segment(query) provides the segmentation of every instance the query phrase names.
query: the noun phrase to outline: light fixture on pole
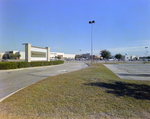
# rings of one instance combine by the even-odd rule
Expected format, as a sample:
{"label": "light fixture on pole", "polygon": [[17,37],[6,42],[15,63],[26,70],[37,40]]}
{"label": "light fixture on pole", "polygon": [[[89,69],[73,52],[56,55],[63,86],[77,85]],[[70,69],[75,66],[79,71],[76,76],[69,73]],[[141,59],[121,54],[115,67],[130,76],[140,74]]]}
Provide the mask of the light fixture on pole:
{"label": "light fixture on pole", "polygon": [[95,23],[94,19],[93,21],[89,21],[89,24],[91,24],[91,64],[93,64],[93,23]]}

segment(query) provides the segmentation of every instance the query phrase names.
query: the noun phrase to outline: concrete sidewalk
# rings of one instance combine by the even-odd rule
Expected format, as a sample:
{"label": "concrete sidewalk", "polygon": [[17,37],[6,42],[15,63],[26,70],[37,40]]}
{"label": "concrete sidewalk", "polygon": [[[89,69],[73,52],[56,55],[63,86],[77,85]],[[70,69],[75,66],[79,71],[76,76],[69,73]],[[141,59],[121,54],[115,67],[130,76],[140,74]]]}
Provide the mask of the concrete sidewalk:
{"label": "concrete sidewalk", "polygon": [[118,76],[122,79],[137,80],[149,80],[150,82],[150,64],[103,64],[112,71]]}

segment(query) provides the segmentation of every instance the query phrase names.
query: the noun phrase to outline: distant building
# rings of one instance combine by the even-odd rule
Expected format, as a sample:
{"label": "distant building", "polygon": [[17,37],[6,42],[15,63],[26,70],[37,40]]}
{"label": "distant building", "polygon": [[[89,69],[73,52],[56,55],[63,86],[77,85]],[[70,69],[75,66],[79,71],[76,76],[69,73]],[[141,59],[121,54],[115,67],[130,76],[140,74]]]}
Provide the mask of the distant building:
{"label": "distant building", "polygon": [[61,59],[63,59],[64,55],[64,53],[52,52],[50,52],[50,60]]}
{"label": "distant building", "polygon": [[64,59],[75,59],[75,54],[64,54]]}
{"label": "distant building", "polygon": [[132,58],[130,59],[135,60],[139,60],[139,56],[132,56]]}
{"label": "distant building", "polygon": [[[56,52],[50,52],[50,58],[51,60],[60,59],[62,60],[67,59],[75,59],[75,54],[67,54]],[[10,53],[11,54],[21,55],[20,59],[25,59],[25,52],[11,51],[7,51],[4,53],[0,53],[0,57],[2,60],[3,56],[7,59],[11,58],[10,57]]]}
{"label": "distant building", "polygon": [[8,59],[10,58],[10,54],[17,54],[15,53],[19,51],[6,51],[5,54],[5,58]]}
{"label": "distant building", "polygon": [[21,55],[20,59],[25,59],[25,52],[16,52],[17,55]]}
{"label": "distant building", "polygon": [[0,59],[2,59],[5,53],[0,53]]}
{"label": "distant building", "polygon": [[102,60],[104,58],[99,55],[93,55],[93,59],[97,59]]}
{"label": "distant building", "polygon": [[[76,60],[86,59],[87,60],[91,59],[91,57],[90,53],[85,53],[87,54],[76,55]],[[93,60],[98,60],[99,59],[100,60],[104,58],[99,55],[93,55]]]}
{"label": "distant building", "polygon": [[122,59],[125,61],[128,61],[139,60],[139,56],[137,56],[125,54]]}
{"label": "distant building", "polygon": [[124,54],[126,55],[122,56],[122,58],[125,62],[126,61],[130,60],[130,56],[128,54]]}
{"label": "distant building", "polygon": [[7,51],[4,53],[4,57],[7,59],[8,59],[10,58],[10,54],[13,54],[20,55],[20,58],[18,59],[25,59],[25,52],[12,51]]}
{"label": "distant building", "polygon": [[82,57],[86,59],[90,59],[90,53],[85,53],[87,54],[82,54]]}
{"label": "distant building", "polygon": [[75,59],[75,54],[67,54],[56,52],[50,52],[50,58],[51,60],[60,59],[64,60],[69,59]]}

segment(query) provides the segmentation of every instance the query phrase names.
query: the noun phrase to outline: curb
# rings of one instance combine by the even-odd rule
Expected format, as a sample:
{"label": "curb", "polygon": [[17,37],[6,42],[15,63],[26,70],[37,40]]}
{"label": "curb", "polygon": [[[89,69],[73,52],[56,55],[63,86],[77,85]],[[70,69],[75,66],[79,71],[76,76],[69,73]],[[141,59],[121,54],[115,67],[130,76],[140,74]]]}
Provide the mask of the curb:
{"label": "curb", "polygon": [[0,103],[1,102],[12,95],[23,89],[27,87],[28,86],[24,87],[8,95],[0,99]]}

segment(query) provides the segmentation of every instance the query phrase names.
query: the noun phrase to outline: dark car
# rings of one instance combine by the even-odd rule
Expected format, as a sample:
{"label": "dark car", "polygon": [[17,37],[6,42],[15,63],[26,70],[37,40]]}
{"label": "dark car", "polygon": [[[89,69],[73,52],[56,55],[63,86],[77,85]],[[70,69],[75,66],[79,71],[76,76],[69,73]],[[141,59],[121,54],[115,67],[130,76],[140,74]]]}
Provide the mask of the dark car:
{"label": "dark car", "polygon": [[3,59],[2,62],[7,62],[9,60],[7,59]]}

